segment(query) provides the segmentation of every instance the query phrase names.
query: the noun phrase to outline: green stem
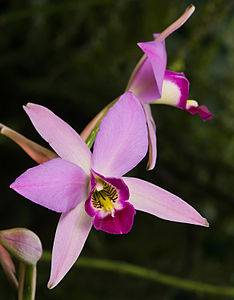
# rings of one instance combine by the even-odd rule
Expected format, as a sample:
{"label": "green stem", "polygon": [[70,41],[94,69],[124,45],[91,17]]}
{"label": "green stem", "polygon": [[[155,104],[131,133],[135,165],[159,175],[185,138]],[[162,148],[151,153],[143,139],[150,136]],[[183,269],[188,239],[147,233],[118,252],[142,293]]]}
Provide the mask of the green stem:
{"label": "green stem", "polygon": [[117,98],[109,104],[103,114],[100,120],[98,120],[98,121],[88,137],[85,142],[89,148],[91,148],[95,140],[97,133],[99,129],[100,123],[101,121],[107,113],[111,107],[113,107],[116,102],[117,102],[119,98]]}
{"label": "green stem", "polygon": [[[150,280],[159,283],[178,288],[179,289],[195,292],[217,295],[234,296],[234,287],[228,286],[219,286],[203,283],[185,279],[178,278],[174,276],[163,274],[156,271],[145,268],[131,264],[119,261],[106,260],[102,259],[80,258],[75,264],[75,266],[84,267],[95,269],[117,272],[123,274],[123,273],[134,276]],[[50,253],[45,251],[42,257],[41,261],[50,261],[51,257]]]}
{"label": "green stem", "polygon": [[20,262],[19,265],[19,281],[18,296],[18,300],[33,300],[35,299],[36,279],[36,265],[29,265],[22,262]]}

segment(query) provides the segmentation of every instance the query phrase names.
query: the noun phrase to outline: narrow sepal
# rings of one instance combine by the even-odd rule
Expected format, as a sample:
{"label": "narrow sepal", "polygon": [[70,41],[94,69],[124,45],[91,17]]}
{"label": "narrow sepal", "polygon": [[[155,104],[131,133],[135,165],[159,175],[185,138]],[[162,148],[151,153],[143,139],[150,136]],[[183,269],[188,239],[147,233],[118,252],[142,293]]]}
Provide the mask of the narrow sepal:
{"label": "narrow sepal", "polygon": [[50,278],[48,284],[48,288],[54,288],[63,278],[67,273],[78,258],[87,238],[89,233],[92,226],[92,219],[86,213],[84,209],[84,200],[72,210],[68,212],[61,215],[56,231],[53,248],[52,255],[51,271]]}
{"label": "narrow sepal", "polygon": [[50,145],[59,156],[64,159],[74,163],[81,167],[88,175],[89,173],[91,158],[91,153],[89,149],[77,132],[70,126],[64,121],[57,116],[51,111],[45,107],[32,103],[28,103],[24,108],[26,112],[31,120],[34,126],[39,133]]}
{"label": "narrow sepal", "polygon": [[137,210],[143,211],[154,215],[160,218],[165,219],[171,221],[187,223],[204,226],[208,226],[209,225],[206,219],[201,216],[194,208],[184,201],[175,195],[157,186],[145,181],[135,178],[123,177],[123,179],[127,185],[130,191],[130,197],[129,201],[135,208]]}

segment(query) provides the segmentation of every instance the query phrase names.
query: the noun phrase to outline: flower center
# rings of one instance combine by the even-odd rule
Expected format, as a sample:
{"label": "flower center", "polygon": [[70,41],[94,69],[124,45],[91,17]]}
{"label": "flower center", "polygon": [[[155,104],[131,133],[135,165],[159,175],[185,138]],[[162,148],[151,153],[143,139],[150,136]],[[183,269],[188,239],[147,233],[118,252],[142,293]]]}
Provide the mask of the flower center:
{"label": "flower center", "polygon": [[110,184],[99,178],[96,185],[95,189],[92,194],[91,199],[92,204],[94,208],[99,209],[105,210],[106,212],[110,212],[113,217],[114,215],[114,207],[119,197],[118,192],[116,188]]}

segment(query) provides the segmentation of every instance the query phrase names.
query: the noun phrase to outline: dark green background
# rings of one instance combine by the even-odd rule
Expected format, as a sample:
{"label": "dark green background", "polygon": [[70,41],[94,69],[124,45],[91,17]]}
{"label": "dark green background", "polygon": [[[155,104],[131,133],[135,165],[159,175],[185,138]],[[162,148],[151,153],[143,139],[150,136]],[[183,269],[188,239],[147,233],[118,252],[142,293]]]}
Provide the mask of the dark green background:
{"label": "dark green background", "polygon": [[[218,285],[234,285],[234,118],[234,75],[234,18],[233,1],[216,0],[194,1],[197,10],[185,25],[167,39],[168,69],[185,72],[191,83],[190,98],[208,106],[216,117],[205,123],[197,116],[193,116],[181,110],[166,106],[156,106],[152,107],[157,126],[158,148],[158,159],[156,168],[150,172],[145,172],[146,158],[131,174],[159,185],[178,195],[201,212],[210,222],[210,229],[165,221],[138,211],[131,232],[125,236],[116,236],[92,230],[81,256],[121,260],[158,270],[168,274]],[[135,43],[152,39],[152,33],[160,32],[178,17],[191,2],[183,0],[83,0],[77,1],[21,0],[1,1],[0,22],[0,78],[1,90],[0,121],[36,141],[47,146],[34,129],[21,106],[29,101],[47,106],[80,132],[92,117],[108,103],[123,92],[131,72],[142,53]],[[37,299],[80,299],[84,300],[151,299],[167,300],[200,299],[226,299],[225,297],[191,293],[121,274],[115,274],[74,267],[59,285],[52,292],[46,288],[50,265],[41,261],[38,266],[38,278]],[[1,229],[25,226],[39,234],[45,249],[50,250],[59,215],[34,204],[9,189],[9,184],[26,169],[36,164],[11,141],[1,135],[0,139],[1,153],[0,164],[1,176],[0,223]],[[0,269],[0,299],[15,299]]]}

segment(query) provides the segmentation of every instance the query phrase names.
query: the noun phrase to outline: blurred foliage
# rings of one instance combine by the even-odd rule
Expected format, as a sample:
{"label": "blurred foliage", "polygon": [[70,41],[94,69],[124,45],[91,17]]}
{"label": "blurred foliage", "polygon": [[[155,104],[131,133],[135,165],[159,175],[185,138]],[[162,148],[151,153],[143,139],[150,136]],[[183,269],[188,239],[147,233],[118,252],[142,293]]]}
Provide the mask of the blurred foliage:
{"label": "blurred foliage", "polygon": [[[174,275],[215,284],[234,285],[234,187],[234,76],[234,15],[233,0],[193,1],[197,9],[189,21],[180,29],[167,39],[168,67],[172,70],[185,72],[191,82],[190,97],[208,106],[216,117],[205,123],[198,117],[168,106],[153,106],[153,114],[157,123],[158,149],[158,162],[154,171],[145,172],[146,159],[130,174],[152,182],[177,194],[199,210],[210,222],[210,229],[205,229],[190,225],[167,222],[139,212],[136,216],[133,229],[127,236],[114,236],[93,230],[81,255],[122,260]],[[10,0],[1,2],[0,21],[0,66],[1,98],[0,121],[41,144],[46,145],[38,135],[23,111],[21,105],[30,101],[47,106],[80,132],[93,116],[108,103],[123,92],[131,72],[142,53],[135,43],[152,39],[152,33],[161,31],[177,18],[191,2],[184,0],[81,0],[77,1],[29,0]],[[173,300],[222,299],[226,298],[185,292],[121,274],[113,274],[81,268],[73,268],[59,286],[50,292],[46,287],[50,265],[42,261],[39,265],[37,299],[82,299],[86,300],[148,299]],[[40,237],[45,249],[51,249],[58,215],[31,203],[10,190],[8,186],[18,175],[35,164],[16,145],[4,137],[0,137],[1,153],[1,229],[24,226],[34,230]],[[15,299],[0,269],[0,299]]]}

